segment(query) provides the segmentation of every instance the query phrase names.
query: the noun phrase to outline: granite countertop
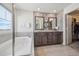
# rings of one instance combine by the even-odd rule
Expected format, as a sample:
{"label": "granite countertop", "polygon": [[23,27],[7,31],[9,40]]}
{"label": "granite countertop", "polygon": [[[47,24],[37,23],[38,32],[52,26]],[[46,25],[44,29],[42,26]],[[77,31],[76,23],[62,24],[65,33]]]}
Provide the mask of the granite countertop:
{"label": "granite countertop", "polygon": [[33,32],[62,32],[64,31],[58,30],[36,30]]}

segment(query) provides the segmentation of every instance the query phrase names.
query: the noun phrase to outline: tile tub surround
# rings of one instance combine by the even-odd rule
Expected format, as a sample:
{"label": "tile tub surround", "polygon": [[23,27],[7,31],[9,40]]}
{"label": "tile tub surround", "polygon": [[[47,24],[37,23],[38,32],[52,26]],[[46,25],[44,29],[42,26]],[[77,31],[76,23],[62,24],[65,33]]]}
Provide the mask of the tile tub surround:
{"label": "tile tub surround", "polygon": [[35,49],[35,56],[79,56],[79,50],[73,49],[73,48],[69,46],[57,45],[49,45],[51,46],[47,46],[37,47]]}
{"label": "tile tub surround", "polygon": [[[12,35],[13,36],[11,31],[3,31],[1,32],[0,33],[0,44],[5,42],[6,41],[11,40],[12,39],[13,41]],[[31,32],[16,32],[16,37],[26,37],[27,36],[32,38],[33,37],[33,33]]]}
{"label": "tile tub surround", "polygon": [[33,32],[16,32],[16,37],[25,37],[23,36],[33,37]]}

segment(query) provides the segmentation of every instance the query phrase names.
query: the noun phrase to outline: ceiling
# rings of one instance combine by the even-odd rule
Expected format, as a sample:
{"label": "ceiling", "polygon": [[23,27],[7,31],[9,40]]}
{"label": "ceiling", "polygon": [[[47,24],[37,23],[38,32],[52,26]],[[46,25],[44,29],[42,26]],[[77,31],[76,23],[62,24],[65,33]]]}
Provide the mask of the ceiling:
{"label": "ceiling", "polygon": [[52,12],[53,13],[55,9],[57,13],[58,12],[62,10],[66,7],[72,3],[15,3],[16,9],[19,9],[29,11],[38,11],[38,8],[40,8],[40,12]]}
{"label": "ceiling", "polygon": [[76,10],[74,11],[68,14],[74,16],[79,16],[79,10]]}
{"label": "ceiling", "polygon": [[68,14],[71,15],[74,19],[75,17],[78,21],[79,20],[79,9],[78,9]]}

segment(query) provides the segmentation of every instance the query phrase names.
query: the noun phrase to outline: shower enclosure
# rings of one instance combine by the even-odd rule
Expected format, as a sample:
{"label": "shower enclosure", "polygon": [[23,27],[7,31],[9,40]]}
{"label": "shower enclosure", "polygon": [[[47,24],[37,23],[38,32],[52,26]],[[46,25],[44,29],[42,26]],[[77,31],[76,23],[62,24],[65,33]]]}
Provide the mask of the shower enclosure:
{"label": "shower enclosure", "polygon": [[12,12],[2,4],[0,4],[0,56],[12,55],[12,30],[13,32],[12,27]]}
{"label": "shower enclosure", "polygon": [[32,38],[25,35],[26,36],[16,36],[15,33],[15,21],[14,17],[15,19],[14,10],[14,4],[10,4],[13,6],[11,6],[12,10],[11,12],[5,5],[1,4],[0,5],[0,56],[22,56],[26,55],[24,56],[31,55],[32,50],[31,45],[32,41],[31,43],[32,39],[31,41]]}

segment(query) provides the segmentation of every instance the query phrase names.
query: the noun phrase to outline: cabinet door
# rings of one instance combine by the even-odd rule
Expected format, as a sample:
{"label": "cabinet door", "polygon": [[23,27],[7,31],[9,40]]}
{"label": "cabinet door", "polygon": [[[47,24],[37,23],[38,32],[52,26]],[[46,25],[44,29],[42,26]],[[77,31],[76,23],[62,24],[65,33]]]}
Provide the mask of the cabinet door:
{"label": "cabinet door", "polygon": [[42,45],[47,45],[47,33],[43,32],[41,32],[41,40],[42,44],[41,42]]}
{"label": "cabinet door", "polygon": [[34,44],[36,47],[37,43],[37,33],[34,33]]}
{"label": "cabinet door", "polygon": [[57,44],[57,38],[58,40],[57,36],[57,32],[53,32],[53,44]]}
{"label": "cabinet door", "polygon": [[56,32],[53,32],[53,44],[57,44],[57,38],[56,40],[57,37]]}
{"label": "cabinet door", "polygon": [[62,32],[59,32],[55,35],[57,36],[56,40],[57,38],[57,43],[60,44],[61,44],[63,40],[62,41],[63,37]]}
{"label": "cabinet door", "polygon": [[53,44],[53,38],[54,40],[53,35],[53,33],[51,32],[46,33],[48,34],[47,38],[48,37],[47,43],[49,44]]}
{"label": "cabinet door", "polygon": [[41,44],[41,37],[40,33],[34,33],[34,45],[36,46],[40,46]]}

